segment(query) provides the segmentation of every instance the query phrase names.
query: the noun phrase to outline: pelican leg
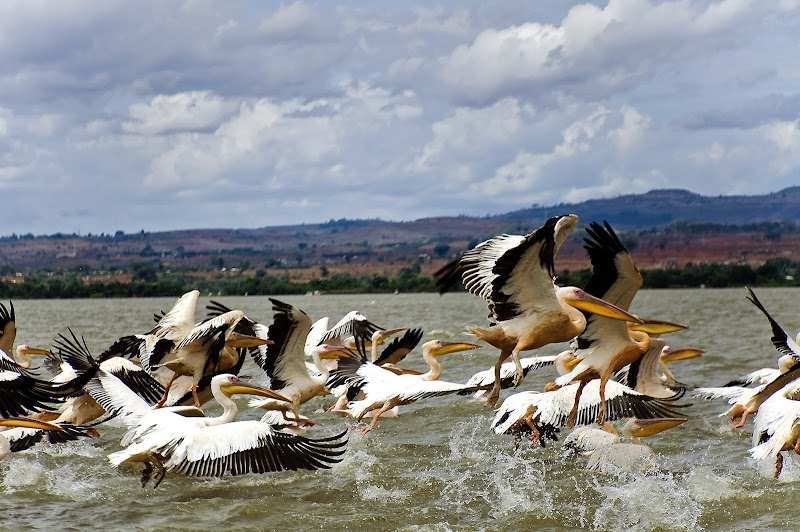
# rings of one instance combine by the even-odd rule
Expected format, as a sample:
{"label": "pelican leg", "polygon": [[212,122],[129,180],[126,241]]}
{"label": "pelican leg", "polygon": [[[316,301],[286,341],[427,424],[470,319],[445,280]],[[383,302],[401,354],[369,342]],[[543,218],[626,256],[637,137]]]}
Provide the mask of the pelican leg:
{"label": "pelican leg", "polygon": [[374,416],[370,424],[362,430],[362,437],[368,432],[373,429],[381,415],[393,407],[390,405],[385,405],[379,409]]}
{"label": "pelican leg", "polygon": [[519,351],[515,348],[511,354],[512,359],[515,365],[516,369],[513,380],[513,384],[515,388],[519,386],[522,382],[524,378],[524,371],[521,365],[519,357]]}
{"label": "pelican leg", "polygon": [[161,458],[158,456],[153,456],[153,465],[155,470],[151,477],[154,483],[153,488],[157,488],[165,476],[166,470],[163,463]]}
{"label": "pelican leg", "polygon": [[539,430],[536,427],[533,422],[533,412],[524,418],[525,423],[531,428],[532,434],[528,437],[531,442],[531,447],[535,447],[539,440],[540,434]]}
{"label": "pelican leg", "polygon": [[[179,376],[176,372],[165,386],[165,391],[163,396],[161,400],[156,404],[154,408],[159,408],[163,407],[168,397],[169,391],[174,381]],[[196,398],[196,391],[195,396]]]}
{"label": "pelican leg", "polygon": [[499,393],[501,388],[501,380],[500,376],[502,363],[512,354],[506,350],[502,350],[494,367],[494,382],[491,390],[485,399],[488,406],[493,407],[496,403],[499,397]]}
{"label": "pelican leg", "polygon": [[344,396],[340,396],[334,404],[326,410],[328,412],[333,411],[340,410],[344,409],[347,404],[348,400],[346,395],[342,395]]}
{"label": "pelican leg", "polygon": [[577,390],[573,406],[567,418],[566,425],[568,428],[572,428],[576,422],[577,412],[578,407],[581,394],[583,389],[588,382],[582,380],[579,382],[579,386]]}
{"label": "pelican leg", "polygon": [[775,470],[774,477],[775,479],[779,478],[779,476],[782,470],[783,464],[784,459],[782,454],[780,452],[776,455]]}
{"label": "pelican leg", "polygon": [[607,406],[605,397],[604,393],[605,389],[606,380],[601,380],[599,389],[599,393],[601,404],[598,413],[596,421],[598,425],[603,426],[606,419],[607,413]]}
{"label": "pelican leg", "polygon": [[200,408],[201,404],[199,400],[199,398],[197,394],[197,385],[193,384],[191,389],[193,397],[194,397],[194,406],[198,408]]}
{"label": "pelican leg", "polygon": [[745,423],[747,416],[749,412],[745,409],[742,413],[741,418],[739,422],[734,422],[733,425],[734,428],[741,428]]}

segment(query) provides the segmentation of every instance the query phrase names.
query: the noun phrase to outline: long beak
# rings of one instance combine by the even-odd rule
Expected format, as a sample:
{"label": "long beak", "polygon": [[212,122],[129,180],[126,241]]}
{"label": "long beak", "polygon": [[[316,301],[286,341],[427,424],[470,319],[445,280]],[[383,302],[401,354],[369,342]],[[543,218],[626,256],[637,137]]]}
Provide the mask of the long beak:
{"label": "long beak", "polygon": [[56,431],[64,431],[61,426],[29,418],[11,417],[9,418],[0,418],[0,426],[17,427],[29,428]]}
{"label": "long beak", "polygon": [[235,394],[243,394],[260,396],[286,402],[291,402],[288,398],[274,391],[264,387],[253,384],[240,381],[233,384],[223,384],[220,388],[223,393],[229,397]]}
{"label": "long beak", "polygon": [[23,352],[28,355],[53,355],[52,351],[40,348],[32,347],[27,345],[23,345],[18,348]]}
{"label": "long beak", "polygon": [[328,359],[351,358],[359,357],[360,355],[355,351],[342,346],[327,344],[323,344],[324,350],[319,355],[322,360]]}
{"label": "long beak", "polygon": [[682,360],[696,358],[702,355],[706,350],[691,348],[671,349],[671,347],[666,353],[662,353],[661,360],[664,362],[669,362],[675,360]]}
{"label": "long beak", "polygon": [[377,345],[381,345],[385,340],[394,335],[408,329],[405,327],[401,328],[387,329],[378,332],[381,333],[377,335]]}
{"label": "long beak", "polygon": [[438,347],[432,350],[432,354],[435,356],[457,352],[478,349],[482,347],[481,345],[464,342],[442,342],[440,347]]}
{"label": "long beak", "polygon": [[644,437],[656,434],[679,425],[687,421],[687,418],[659,418],[655,419],[636,419],[632,421],[637,428],[630,434],[634,437]]}
{"label": "long beak", "polygon": [[564,366],[569,370],[571,371],[574,367],[582,361],[583,360],[577,357],[573,357],[573,358],[564,362]]}
{"label": "long beak", "polygon": [[247,348],[259,346],[259,345],[274,344],[273,341],[260,338],[253,336],[243,334],[233,331],[229,336],[226,342],[227,345],[236,348]]}
{"label": "long beak", "polygon": [[688,328],[688,326],[666,321],[644,319],[637,323],[629,325],[629,330],[634,330],[644,332],[652,335],[656,335],[679,331]]}
{"label": "long beak", "polygon": [[601,299],[591,295],[580,289],[574,292],[575,296],[565,297],[564,301],[573,307],[583,311],[614,319],[638,323],[644,322],[637,317],[618,307]]}

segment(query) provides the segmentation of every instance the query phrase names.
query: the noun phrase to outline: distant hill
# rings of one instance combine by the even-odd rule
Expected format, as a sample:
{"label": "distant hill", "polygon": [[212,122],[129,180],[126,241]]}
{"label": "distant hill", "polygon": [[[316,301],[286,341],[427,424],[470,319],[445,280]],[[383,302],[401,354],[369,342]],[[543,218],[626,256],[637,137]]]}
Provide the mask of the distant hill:
{"label": "distant hill", "polygon": [[[429,272],[449,258],[487,238],[504,232],[524,234],[540,226],[548,218],[558,214],[577,213],[583,226],[594,220],[606,220],[625,237],[638,263],[647,268],[692,261],[714,261],[761,262],[774,256],[800,260],[800,233],[795,226],[800,220],[800,187],[792,187],[775,193],[759,196],[704,196],[684,190],[654,190],[647,193],[544,207],[537,206],[488,217],[435,217],[406,222],[374,220],[332,220],[326,223],[244,229],[206,229],[106,235],[16,235],[0,238],[0,265],[4,274],[25,269],[81,268],[113,271],[133,262],[155,262],[162,268],[251,268],[312,270],[308,275],[318,274],[321,267],[336,271],[394,272],[412,263]],[[582,231],[575,231],[559,255],[559,266],[566,268],[588,267],[586,255],[581,246]],[[741,226],[737,235],[711,228],[704,232],[682,230],[680,222]],[[768,221],[776,227],[753,227]]]}
{"label": "distant hill", "polygon": [[614,226],[629,228],[646,228],[663,226],[678,221],[741,225],[767,221],[780,222],[786,220],[800,222],[800,186],[794,186],[771,194],[759,196],[703,196],[686,190],[674,189],[653,190],[643,194],[624,195],[608,199],[595,199],[575,204],[563,204],[547,207],[532,207],[497,216],[509,220],[545,219],[555,214],[573,212],[588,220],[606,220]]}

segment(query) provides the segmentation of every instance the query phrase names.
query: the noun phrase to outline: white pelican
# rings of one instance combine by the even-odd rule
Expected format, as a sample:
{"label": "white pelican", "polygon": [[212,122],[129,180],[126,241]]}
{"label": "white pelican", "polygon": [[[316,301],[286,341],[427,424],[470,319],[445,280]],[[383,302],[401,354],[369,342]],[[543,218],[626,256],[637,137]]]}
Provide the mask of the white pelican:
{"label": "white pelican", "polygon": [[771,396],[762,403],[755,417],[752,439],[753,446],[750,450],[751,456],[756,459],[775,458],[775,469],[774,478],[778,478],[782,470],[784,458],[781,452],[794,450],[796,454],[800,454],[800,399],[800,381],[794,381]]}
{"label": "white pelican", "polygon": [[[120,356],[109,357],[98,365],[90,353],[84,342],[79,340],[70,329],[72,340],[60,334],[55,343],[59,354],[50,358],[61,361],[60,366],[63,372],[52,379],[57,382],[67,379],[71,380],[74,376],[87,374],[91,378],[99,371],[107,372],[117,377],[151,404],[155,404],[164,394],[164,388],[157,380],[131,361]],[[34,417],[56,423],[68,423],[74,425],[84,425],[97,419],[107,413],[86,390],[69,397],[60,407],[58,412],[41,412]]]}
{"label": "white pelican", "polygon": [[[771,341],[778,352],[782,354],[779,360],[779,374],[766,383],[752,389],[733,386],[721,388],[703,388],[695,390],[695,395],[700,397],[709,398],[728,397],[732,407],[722,415],[730,416],[734,428],[740,428],[745,424],[747,416],[758,412],[762,404],[771,396],[792,382],[800,376],[800,349],[797,343],[791,339],[765,309],[752,290],[748,288],[749,295],[748,299],[767,317],[771,325],[772,334]],[[768,375],[764,380],[769,379]]]}
{"label": "white pelican", "polygon": [[[557,355],[537,356],[521,358],[520,363],[525,376],[531,371],[544,367],[555,365],[560,375],[568,372],[566,363],[574,359],[573,350],[566,350]],[[495,371],[493,367],[473,374],[465,383],[469,386],[493,386],[495,381]],[[504,362],[500,368],[501,389],[505,389],[513,386],[513,378],[517,369],[513,362]],[[473,397],[478,398],[483,397],[489,389],[476,391]]]}
{"label": "white pelican", "polygon": [[590,470],[611,473],[638,471],[644,473],[650,472],[656,468],[656,459],[652,449],[639,441],[639,437],[647,437],[684,423],[687,418],[645,419],[630,418],[622,427],[622,438],[610,423],[604,422],[601,429],[589,426],[579,427],[565,438],[563,448],[589,456],[590,460],[586,467]]}
{"label": "white pelican", "polygon": [[[597,424],[602,424],[606,416],[605,387],[613,373],[638,360],[649,349],[650,337],[645,331],[651,326],[638,318],[628,320],[637,325],[631,328],[623,320],[611,319],[597,312],[587,315],[585,329],[577,336],[576,363],[569,373],[556,378],[555,385],[560,386],[579,381],[581,387],[575,397],[575,405],[569,417],[568,425],[572,423],[583,386],[595,377],[601,379],[599,389],[601,404],[597,414]],[[629,254],[615,233],[606,222],[604,227],[593,221],[586,230],[589,235],[584,241],[593,266],[593,274],[585,288],[587,292],[627,311],[634,296],[642,284],[642,278]],[[674,325],[666,330],[674,330],[686,327],[667,322],[653,321],[653,329],[659,333],[664,331],[665,324]]]}
{"label": "white pelican", "polygon": [[[593,379],[581,390],[578,382],[557,389],[544,392],[521,392],[511,395],[505,400],[497,411],[491,425],[492,430],[498,434],[531,432],[530,438],[534,445],[538,440],[541,426],[561,427],[566,425],[577,396],[578,397],[575,424],[580,425],[592,424],[595,420],[602,400],[599,394],[600,383],[599,379]],[[660,418],[681,418],[676,405],[669,399],[656,398],[645,395],[615,381],[608,381],[606,389],[607,419],[612,421],[623,418],[653,419]]]}
{"label": "white pelican", "polygon": [[213,396],[224,409],[219,417],[206,417],[196,407],[169,407],[152,410],[148,404],[112,375],[101,373],[86,386],[96,399],[109,411],[119,412],[120,418],[131,426],[121,443],[128,448],[108,455],[110,462],[115,465],[127,462],[142,462],[146,464],[141,477],[143,486],[152,478],[155,487],[160,483],[166,471],[181,473],[190,476],[217,476],[287,470],[330,468],[344,451],[343,433],[332,437],[314,440],[277,431],[267,424],[259,421],[234,421],[239,410],[230,395],[237,394],[249,394],[281,399],[280,395],[271,390],[242,382],[233,374],[223,374],[213,377],[211,385]]}
{"label": "white pelican", "polygon": [[338,350],[341,348],[324,343],[311,349],[312,355],[318,374],[311,375],[306,367],[304,346],[312,324],[311,320],[305,312],[289,304],[270,298],[275,315],[266,335],[274,342],[265,347],[265,353],[258,352],[254,358],[256,363],[270,377],[270,387],[289,401],[269,399],[251,401],[250,406],[271,409],[281,410],[285,418],[288,411],[292,411],[294,423],[298,424],[302,423],[299,411],[300,405],[317,396],[324,388],[329,376],[329,369],[322,361],[321,355],[326,352]]}
{"label": "white pelican", "polygon": [[[175,373],[165,386],[165,394],[158,406],[163,406],[167,398],[167,394],[174,380],[181,375],[192,376],[192,385],[191,389],[195,406],[199,407],[201,403],[197,393],[197,387],[203,377],[212,375],[232,368],[240,362],[241,355],[231,348],[247,348],[270,343],[272,341],[236,332],[237,324],[245,317],[242,311],[235,310],[214,317],[190,329],[181,340],[173,339],[174,346],[165,353],[150,352],[144,355],[140,354],[143,365],[151,367],[164,366]],[[159,338],[159,330],[152,334]],[[171,316],[168,312],[163,321]],[[171,329],[163,329],[169,331],[171,337]]]}
{"label": "white pelican", "polygon": [[554,257],[570,232],[577,225],[578,217],[572,214],[549,219],[543,226],[527,236],[501,235],[488,240],[463,253],[459,263],[466,290],[488,301],[492,327],[486,328],[473,327],[469,330],[480,339],[499,349],[500,353],[495,368],[495,384],[487,399],[487,404],[494,404],[499,396],[500,384],[500,369],[504,360],[510,356],[516,368],[513,384],[517,385],[524,379],[524,371],[519,360],[519,352],[534,349],[553,343],[568,341],[584,330],[587,318],[580,310],[598,313],[619,320],[641,322],[636,317],[575,287],[557,287],[554,283]]}
{"label": "white pelican", "polygon": [[663,378],[657,370],[666,368],[666,361],[693,358],[701,355],[704,351],[697,349],[689,348],[677,349],[666,346],[664,340],[660,338],[651,338],[647,351],[638,359],[621,371],[621,375],[615,379],[638,392],[657,398],[674,398],[676,393],[683,393],[685,387],[677,383],[671,373],[667,370],[672,377],[671,384],[668,378]]}
{"label": "white pelican", "polygon": [[479,345],[463,342],[448,342],[440,340],[433,340],[423,345],[423,357],[430,367],[429,371],[421,375],[398,374],[366,361],[355,358],[339,358],[337,370],[332,371],[333,383],[344,382],[349,388],[347,395],[352,398],[357,390],[363,393],[363,399],[355,400],[347,404],[347,412],[359,422],[367,413],[377,410],[370,424],[362,430],[362,435],[373,429],[381,415],[397,406],[408,404],[424,398],[446,395],[461,392],[475,392],[478,387],[468,387],[463,384],[437,380],[442,370],[436,358],[444,354],[480,348]]}
{"label": "white pelican", "polygon": [[[45,431],[64,431],[63,427],[46,422],[29,418],[11,417],[0,418],[0,427],[4,427],[27,428]],[[6,457],[12,450],[11,440],[6,436],[11,435],[5,431],[0,431],[0,460]],[[12,449],[15,451],[20,449]]]}

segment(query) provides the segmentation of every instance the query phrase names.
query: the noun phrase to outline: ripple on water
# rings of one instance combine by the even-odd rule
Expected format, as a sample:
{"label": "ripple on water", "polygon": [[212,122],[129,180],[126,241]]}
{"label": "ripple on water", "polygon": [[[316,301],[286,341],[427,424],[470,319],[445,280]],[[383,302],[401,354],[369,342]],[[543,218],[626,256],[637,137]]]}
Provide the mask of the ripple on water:
{"label": "ripple on water", "polygon": [[681,482],[677,481],[669,474],[651,475],[632,474],[620,477],[621,482],[616,484],[596,482],[593,486],[594,490],[604,497],[593,517],[593,529],[651,530],[655,529],[688,530],[699,530],[698,522],[702,512],[700,504],[693,499],[690,489]]}

